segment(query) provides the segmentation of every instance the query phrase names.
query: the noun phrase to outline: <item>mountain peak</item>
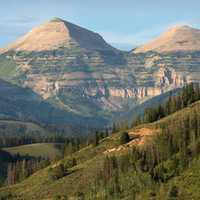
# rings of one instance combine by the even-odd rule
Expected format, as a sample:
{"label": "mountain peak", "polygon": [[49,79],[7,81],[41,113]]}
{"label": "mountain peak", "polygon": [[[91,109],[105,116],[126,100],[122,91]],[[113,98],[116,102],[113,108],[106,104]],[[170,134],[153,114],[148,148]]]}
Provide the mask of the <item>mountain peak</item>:
{"label": "mountain peak", "polygon": [[90,50],[116,50],[106,43],[102,37],[98,34],[76,25],[59,18],[53,18],[52,20],[37,27],[32,29],[30,32],[18,40],[13,44],[9,45],[4,51],[12,50],[19,51],[46,51],[58,49],[59,47],[63,47],[70,48],[78,47]]}
{"label": "mountain peak", "polygon": [[178,25],[173,27],[172,27],[165,32],[162,36],[165,35],[166,36],[168,34],[181,34],[185,32],[189,33],[187,32],[193,32],[199,29],[196,29],[187,25]]}
{"label": "mountain peak", "polygon": [[64,22],[64,20],[60,18],[56,17],[54,17],[54,18],[49,21],[52,22]]}
{"label": "mountain peak", "polygon": [[171,28],[166,32],[151,42],[144,45],[140,47],[135,49],[134,53],[140,53],[149,51],[153,51],[161,53],[165,52],[169,52],[188,51],[200,51],[200,30],[198,29],[193,28],[187,25],[182,25],[184,26],[176,26]]}
{"label": "mountain peak", "polygon": [[34,28],[28,33],[19,39],[14,43],[5,48],[7,49],[5,50],[25,51],[46,51],[55,49],[62,45],[67,45],[68,42],[70,38],[70,36],[69,32],[67,28],[61,19],[57,18],[54,18],[54,19],[39,26]]}
{"label": "mountain peak", "polygon": [[173,27],[170,29],[178,30],[189,29],[193,29],[191,26],[187,25],[177,25]]}

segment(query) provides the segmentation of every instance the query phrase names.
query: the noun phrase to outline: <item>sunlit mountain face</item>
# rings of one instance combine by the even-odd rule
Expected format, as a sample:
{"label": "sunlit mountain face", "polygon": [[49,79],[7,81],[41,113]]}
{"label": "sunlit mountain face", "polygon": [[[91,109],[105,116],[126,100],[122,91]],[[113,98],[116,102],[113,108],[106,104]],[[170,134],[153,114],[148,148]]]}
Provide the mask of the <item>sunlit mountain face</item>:
{"label": "sunlit mountain face", "polygon": [[120,115],[132,109],[141,103],[153,97],[174,89],[179,88],[190,82],[199,82],[199,52],[200,30],[185,26],[179,26],[172,28],[157,39],[143,46],[137,48],[132,51],[121,51],[111,46],[98,34],[59,18],[55,18],[50,21],[43,24],[35,28],[14,43],[10,44],[2,50],[2,63],[3,57],[10,61],[9,72],[2,74],[2,78],[8,81],[14,82],[23,87],[27,87],[31,89],[45,100],[65,111],[84,118],[95,118],[105,126],[113,121],[119,113]]}

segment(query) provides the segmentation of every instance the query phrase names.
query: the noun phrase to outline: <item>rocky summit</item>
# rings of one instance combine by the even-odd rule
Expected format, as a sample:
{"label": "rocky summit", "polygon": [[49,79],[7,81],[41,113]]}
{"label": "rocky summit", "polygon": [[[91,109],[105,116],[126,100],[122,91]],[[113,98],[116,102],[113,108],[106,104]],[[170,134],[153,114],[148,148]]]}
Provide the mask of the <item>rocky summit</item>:
{"label": "rocky summit", "polygon": [[[181,87],[187,83],[194,81],[200,81],[200,30],[191,28],[187,26],[176,27],[171,29],[159,38],[148,44],[137,48],[130,52],[123,52],[112,47],[98,34],[58,18],[52,20],[37,27],[16,42],[1,50],[0,63],[0,77],[8,81],[13,82],[21,86],[30,88],[44,99],[68,112],[85,117],[98,117],[104,120],[110,121],[118,112],[123,113],[150,98],[164,93],[170,90]],[[5,70],[5,65],[8,70]]]}
{"label": "rocky summit", "polygon": [[109,50],[114,51],[114,48],[107,44],[99,34],[90,31],[58,18],[54,18],[54,19],[35,28],[23,37],[13,44],[7,47],[6,50],[12,49],[16,51],[44,51],[55,50],[62,47],[69,48],[78,48],[76,47],[83,48],[93,50]]}
{"label": "rocky summit", "polygon": [[153,51],[161,53],[167,52],[192,51],[200,51],[200,30],[198,29],[193,28],[189,26],[177,26],[170,29],[159,37],[151,42],[142,46],[143,47],[136,48],[135,53],[140,53],[144,52]]}

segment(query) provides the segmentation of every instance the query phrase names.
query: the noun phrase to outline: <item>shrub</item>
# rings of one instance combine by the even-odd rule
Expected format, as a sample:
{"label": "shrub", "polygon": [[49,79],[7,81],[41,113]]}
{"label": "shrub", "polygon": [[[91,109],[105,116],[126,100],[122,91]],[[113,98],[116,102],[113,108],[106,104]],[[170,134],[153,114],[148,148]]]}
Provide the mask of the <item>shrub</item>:
{"label": "shrub", "polygon": [[7,200],[11,198],[12,197],[11,193],[7,192],[1,192],[0,195],[0,200]]}
{"label": "shrub", "polygon": [[64,175],[65,177],[66,172],[64,168],[64,165],[63,164],[59,164],[59,165],[53,168],[50,168],[49,171],[49,175],[51,179],[56,180],[62,178]]}
{"label": "shrub", "polygon": [[121,136],[120,137],[120,144],[125,144],[129,142],[130,140],[129,134],[126,132],[122,132]]}
{"label": "shrub", "polygon": [[80,192],[77,192],[76,195],[77,200],[84,200],[85,198],[85,197],[84,193]]}
{"label": "shrub", "polygon": [[56,195],[54,198],[54,200],[68,200],[68,197],[65,195]]}
{"label": "shrub", "polygon": [[172,186],[170,190],[169,191],[169,196],[168,194],[169,199],[173,199],[177,197],[178,197],[178,187],[176,186]]}
{"label": "shrub", "polygon": [[69,168],[71,168],[77,165],[76,159],[74,158],[70,158],[64,161],[64,169],[67,170]]}

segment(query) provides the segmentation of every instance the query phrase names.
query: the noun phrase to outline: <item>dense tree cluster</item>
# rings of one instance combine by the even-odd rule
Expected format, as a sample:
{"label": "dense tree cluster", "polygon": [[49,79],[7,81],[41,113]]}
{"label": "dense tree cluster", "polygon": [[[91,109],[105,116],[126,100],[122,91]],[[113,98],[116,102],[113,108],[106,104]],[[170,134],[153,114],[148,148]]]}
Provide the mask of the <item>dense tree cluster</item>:
{"label": "dense tree cluster", "polygon": [[138,117],[133,123],[134,126],[143,123],[148,123],[156,121],[177,111],[182,109],[186,107],[192,103],[198,100],[200,100],[200,89],[199,84],[195,83],[191,83],[183,88],[180,94],[176,96],[170,96],[170,97],[163,105],[159,105],[155,107],[146,109],[143,116],[142,117]]}
{"label": "dense tree cluster", "polygon": [[19,136],[5,135],[1,134],[0,137],[0,148],[5,147],[10,147],[23,145],[37,143],[64,143],[69,140],[71,139],[69,138],[67,138],[63,136],[57,134],[53,135],[45,135],[47,136],[41,135],[20,135],[19,133]]}
{"label": "dense tree cluster", "polygon": [[82,147],[87,145],[90,144],[98,145],[99,140],[100,140],[108,136],[109,135],[109,131],[106,129],[107,130],[99,131],[95,131],[95,134],[88,135],[83,137],[68,137],[64,135],[55,133],[56,134],[39,135],[41,134],[20,134],[19,132],[19,135],[9,135],[1,134],[0,137],[0,148],[6,147],[10,147],[24,145],[28,144],[41,143],[65,143],[67,147],[68,146],[72,145],[74,149],[72,150],[72,154],[75,150],[76,151]]}
{"label": "dense tree cluster", "polygon": [[[142,170],[150,172],[154,180],[164,182],[173,176],[177,175],[180,171],[187,167],[190,162],[192,158],[194,158],[199,155],[200,151],[200,112],[199,114],[200,107],[198,104],[195,108],[191,108],[193,111],[185,111],[180,114],[175,118],[173,117],[166,122],[160,123],[156,126],[161,129],[161,133],[156,136],[151,144],[142,151],[139,156]],[[194,100],[188,100],[184,103],[188,102],[192,103]],[[185,92],[182,93],[185,94]]]}

